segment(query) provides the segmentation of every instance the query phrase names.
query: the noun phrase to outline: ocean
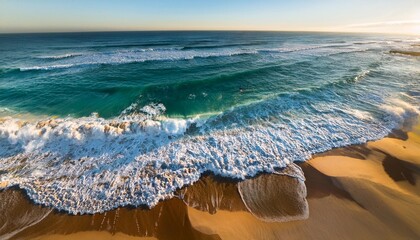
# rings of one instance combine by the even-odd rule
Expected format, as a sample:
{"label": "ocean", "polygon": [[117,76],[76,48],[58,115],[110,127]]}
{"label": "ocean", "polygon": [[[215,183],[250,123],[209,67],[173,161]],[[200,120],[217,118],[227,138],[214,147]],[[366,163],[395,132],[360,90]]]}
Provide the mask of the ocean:
{"label": "ocean", "polygon": [[173,197],[176,190],[197,181],[204,172],[239,179],[251,177],[262,172],[273,172],[291,163],[309,160],[313,154],[335,148],[382,138],[420,113],[420,57],[403,54],[420,50],[420,38],[416,36],[400,36],[373,34],[270,32],[100,32],[88,33],[0,34],[0,187],[21,187],[34,202],[74,214],[103,212],[121,206],[153,206],[163,199]]}

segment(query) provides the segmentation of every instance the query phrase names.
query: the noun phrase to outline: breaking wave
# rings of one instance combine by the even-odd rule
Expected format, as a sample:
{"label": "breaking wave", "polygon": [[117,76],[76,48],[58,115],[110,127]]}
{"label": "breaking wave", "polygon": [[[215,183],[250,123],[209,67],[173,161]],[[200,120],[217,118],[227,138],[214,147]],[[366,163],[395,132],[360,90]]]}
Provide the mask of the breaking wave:
{"label": "breaking wave", "polygon": [[197,58],[225,57],[248,54],[255,54],[257,51],[249,50],[226,50],[222,51],[218,50],[212,51],[201,51],[189,50],[182,51],[175,49],[137,49],[135,50],[126,50],[107,52],[83,54],[75,56],[58,58],[52,65],[51,63],[42,65],[20,67],[20,71],[43,70],[48,70],[61,69],[75,67],[108,64],[123,64],[140,62],[157,61],[191,60]]}
{"label": "breaking wave", "polygon": [[[251,54],[290,53],[299,52],[313,54],[336,54],[357,52],[369,50],[351,47],[362,44],[366,44],[370,45],[378,42],[357,42],[355,43],[319,44],[309,45],[284,46],[277,48],[271,48],[259,49],[252,46],[259,46],[259,43],[222,44],[214,45],[205,45],[177,47],[169,47],[168,44],[138,44],[99,46],[102,48],[109,48],[108,51],[96,52],[98,51],[89,51],[82,53],[68,53],[59,55],[43,56],[35,56],[35,58],[48,61],[42,64],[36,65],[19,67],[19,71],[46,70],[50,70],[63,69],[75,67],[109,64],[115,65],[120,64],[154,61],[163,61],[190,60],[198,58],[228,57],[233,56]],[[117,49],[121,47],[132,47],[134,48]],[[115,51],[112,47],[116,47]]]}
{"label": "breaking wave", "polygon": [[69,53],[60,55],[46,56],[39,56],[35,58],[44,59],[54,59],[52,60],[61,59],[70,58],[78,56],[80,56],[83,54],[79,53]]}
{"label": "breaking wave", "polygon": [[310,105],[302,106],[302,99],[308,96],[292,94],[235,108],[224,113],[206,118],[179,119],[164,117],[165,107],[161,104],[154,104],[141,107],[134,103],[122,112],[120,116],[110,119],[103,119],[94,114],[89,117],[48,119],[40,121],[25,121],[9,117],[0,120],[0,143],[1,153],[0,180],[6,187],[15,186],[25,189],[29,197],[36,202],[75,214],[101,212],[121,206],[133,205],[134,206],[145,205],[152,207],[160,200],[172,197],[175,190],[198,180],[202,173],[210,171],[218,175],[242,179],[255,175],[260,172],[273,172],[293,162],[308,160],[312,154],[351,144],[357,144],[383,137],[400,124],[408,116],[418,114],[418,108],[398,99],[388,100],[377,106],[381,114],[376,116],[361,110],[354,109],[346,103],[333,102],[327,106],[323,103],[315,101]]}

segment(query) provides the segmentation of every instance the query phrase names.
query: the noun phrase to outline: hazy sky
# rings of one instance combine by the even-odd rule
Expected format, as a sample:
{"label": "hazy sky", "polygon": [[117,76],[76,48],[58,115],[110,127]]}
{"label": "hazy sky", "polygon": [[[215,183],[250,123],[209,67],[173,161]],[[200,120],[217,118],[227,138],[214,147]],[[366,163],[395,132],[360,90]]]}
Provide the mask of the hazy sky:
{"label": "hazy sky", "polygon": [[420,34],[420,0],[270,0],[145,0],[141,1],[129,0],[13,0],[0,0],[0,32],[35,32],[66,31],[100,31],[123,30],[271,30],[365,32],[384,32]]}

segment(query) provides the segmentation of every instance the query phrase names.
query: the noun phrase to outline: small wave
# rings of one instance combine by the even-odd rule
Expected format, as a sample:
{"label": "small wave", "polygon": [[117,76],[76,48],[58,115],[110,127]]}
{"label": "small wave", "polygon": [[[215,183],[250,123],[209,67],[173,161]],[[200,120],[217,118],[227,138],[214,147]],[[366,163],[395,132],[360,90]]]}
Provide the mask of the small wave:
{"label": "small wave", "polygon": [[21,70],[18,68],[0,68],[0,74],[5,74],[9,73],[18,72]]}
{"label": "small wave", "polygon": [[76,64],[59,64],[55,65],[44,66],[40,66],[22,67],[18,69],[21,71],[26,71],[43,70],[49,70],[58,69],[69,68],[75,66],[79,66]]}
{"label": "small wave", "polygon": [[380,41],[364,41],[362,42],[355,42],[352,44],[357,45],[368,45],[380,43],[384,43]]}
{"label": "small wave", "polygon": [[16,112],[10,109],[11,108],[4,107],[0,107],[0,115],[5,114],[10,114]]}
{"label": "small wave", "polygon": [[289,47],[281,48],[265,49],[261,49],[257,51],[263,53],[265,52],[268,53],[286,53],[297,52],[313,50],[317,49],[328,48],[335,48],[348,47],[352,45],[348,44],[330,44],[328,45],[319,45],[307,47]]}
{"label": "small wave", "polygon": [[174,43],[168,42],[158,42],[154,43],[142,43],[136,44],[138,43],[119,44],[100,45],[89,46],[88,48],[125,48],[144,47],[154,47],[165,46],[169,46],[173,44]]}
{"label": "small wave", "polygon": [[363,71],[356,76],[354,77],[353,81],[356,82],[357,82],[365,78],[371,71],[369,70],[365,70]]}
{"label": "small wave", "polygon": [[[170,46],[174,44],[171,42],[151,42],[149,43],[131,43],[111,44],[106,44],[102,45],[98,44],[94,45],[89,45],[71,46],[71,48],[78,49],[93,49],[93,50],[119,48],[142,48],[157,47],[161,47]],[[53,49],[59,50],[63,50],[68,49],[68,46],[55,46],[57,47],[53,47]]]}
{"label": "small wave", "polygon": [[336,52],[330,53],[329,53],[323,56],[333,56],[346,54],[359,53],[363,53],[374,50],[369,48],[365,48],[363,49],[351,49],[343,51]]}
{"label": "small wave", "polygon": [[44,59],[62,59],[75,57],[83,55],[80,53],[69,53],[67,54],[58,55],[48,56],[39,56],[35,58]]}
{"label": "small wave", "polygon": [[211,49],[224,48],[235,47],[239,47],[254,46],[262,44],[257,42],[255,44],[255,42],[253,43],[247,43],[229,44],[222,44],[204,45],[198,45],[186,46],[182,48],[182,50],[186,50],[201,49]]}

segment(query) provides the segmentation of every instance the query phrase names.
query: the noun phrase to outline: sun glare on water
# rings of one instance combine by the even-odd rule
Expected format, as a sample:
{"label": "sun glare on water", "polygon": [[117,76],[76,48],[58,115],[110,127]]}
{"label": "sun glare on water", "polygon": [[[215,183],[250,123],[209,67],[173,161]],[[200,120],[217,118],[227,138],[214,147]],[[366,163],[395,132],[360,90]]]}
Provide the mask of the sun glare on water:
{"label": "sun glare on water", "polygon": [[[412,30],[413,34],[420,35],[420,20],[419,20],[417,24],[416,25],[412,27]],[[420,19],[420,16],[419,18]]]}

